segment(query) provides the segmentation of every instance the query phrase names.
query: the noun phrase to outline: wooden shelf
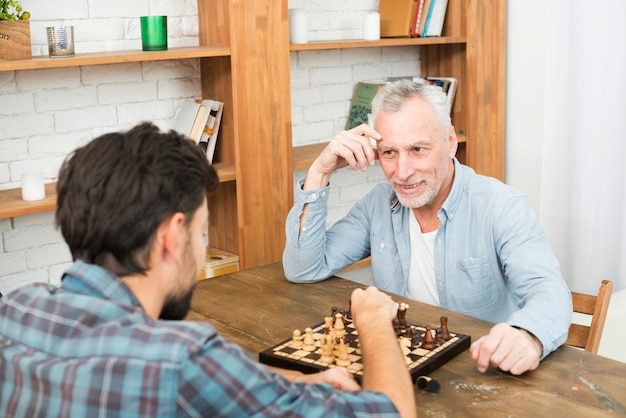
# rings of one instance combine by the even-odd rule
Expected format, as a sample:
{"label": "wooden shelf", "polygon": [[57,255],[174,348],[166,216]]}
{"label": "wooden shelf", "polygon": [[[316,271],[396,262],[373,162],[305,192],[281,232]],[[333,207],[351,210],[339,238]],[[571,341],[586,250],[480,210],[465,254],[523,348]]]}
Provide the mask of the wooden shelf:
{"label": "wooden shelf", "polygon": [[[26,215],[55,210],[57,205],[56,182],[54,183],[49,183],[45,185],[46,195],[44,199],[36,201],[22,201],[21,188],[9,189],[0,191],[0,219]],[[216,163],[214,165],[218,173],[219,182],[226,182],[235,180],[236,177],[234,164]]]}
{"label": "wooden shelf", "polygon": [[32,59],[22,60],[0,61],[0,71],[26,70],[97,65],[121,63],[153,61],[228,56],[230,55],[230,48],[226,47],[218,47],[199,46],[195,47],[189,47],[171,48],[165,51],[144,52],[139,50],[115,51],[76,54],[74,57],[62,58],[50,58],[46,56],[34,57]]}
{"label": "wooden shelf", "polygon": [[305,169],[309,167],[314,160],[324,148],[328,143],[317,143],[313,144],[305,145],[293,147],[292,151],[293,155],[293,170]]}
{"label": "wooden shelf", "polygon": [[4,190],[0,192],[0,219],[32,214],[48,211],[56,209],[56,202],[57,198],[56,191],[56,183],[50,183],[45,185],[46,196],[44,199],[35,201],[26,201],[22,200],[22,195],[21,188]]}
{"label": "wooden shelf", "polygon": [[217,171],[218,176],[220,183],[225,182],[232,181],[236,179],[236,172],[234,164],[217,162],[213,164]]}
{"label": "wooden shelf", "polygon": [[456,44],[465,44],[467,39],[463,36],[449,36],[445,37],[409,38],[384,38],[374,41],[359,40],[361,39],[351,40],[329,41],[314,41],[303,44],[290,44],[290,51],[296,51],[319,50],[338,49],[361,48],[377,47],[421,45]]}

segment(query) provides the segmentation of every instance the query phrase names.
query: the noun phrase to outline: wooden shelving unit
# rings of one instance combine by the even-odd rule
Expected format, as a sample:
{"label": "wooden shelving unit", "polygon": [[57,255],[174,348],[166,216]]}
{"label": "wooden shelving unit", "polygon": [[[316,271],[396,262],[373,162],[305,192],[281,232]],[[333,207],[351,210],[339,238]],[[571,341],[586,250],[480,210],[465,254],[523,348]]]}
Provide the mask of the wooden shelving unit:
{"label": "wooden shelving unit", "polygon": [[[215,160],[221,182],[217,192],[209,197],[210,245],[238,255],[242,269],[280,261],[284,245],[284,221],[293,201],[293,170],[307,168],[325,144],[291,147],[290,51],[417,45],[421,47],[422,75],[451,75],[460,79],[452,117],[460,139],[459,158],[480,173],[502,178],[504,154],[504,80],[506,0],[450,0],[442,37],[422,39],[397,38],[374,41],[357,40],[289,45],[287,0],[198,0],[200,47],[174,48],[160,52],[124,51],[76,55],[67,59],[34,58],[30,60],[0,62],[0,71],[7,71],[194,58],[200,59],[203,97],[213,97],[225,103]],[[37,202],[22,202],[20,189],[0,191],[0,219],[55,209],[54,185],[48,185],[47,199]]]}

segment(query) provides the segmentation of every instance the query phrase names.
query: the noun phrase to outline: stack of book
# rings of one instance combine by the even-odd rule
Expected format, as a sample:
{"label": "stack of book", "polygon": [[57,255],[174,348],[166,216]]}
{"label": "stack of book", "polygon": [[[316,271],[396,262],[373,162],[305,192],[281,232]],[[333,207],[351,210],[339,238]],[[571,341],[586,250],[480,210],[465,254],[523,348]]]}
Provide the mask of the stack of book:
{"label": "stack of book", "polygon": [[186,136],[200,146],[205,152],[208,161],[212,163],[218,136],[224,105],[222,101],[205,99],[206,100],[189,100],[184,102],[182,107],[177,116],[174,130]]}
{"label": "stack of book", "polygon": [[210,247],[207,250],[206,260],[203,269],[203,274],[198,279],[206,279],[215,277],[234,272],[239,271],[239,256],[231,253]]}
{"label": "stack of book", "polygon": [[379,4],[380,24],[380,31],[381,37],[426,37],[441,36],[448,3],[448,0],[380,0]]}

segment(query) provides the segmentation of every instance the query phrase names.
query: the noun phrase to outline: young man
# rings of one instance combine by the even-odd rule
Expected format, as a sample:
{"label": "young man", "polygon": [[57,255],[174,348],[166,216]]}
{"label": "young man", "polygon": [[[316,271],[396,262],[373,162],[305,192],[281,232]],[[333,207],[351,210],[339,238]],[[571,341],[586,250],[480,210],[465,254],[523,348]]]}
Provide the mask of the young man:
{"label": "young man", "polygon": [[0,303],[0,410],[7,416],[49,417],[70,416],[234,416],[378,416],[382,414],[416,416],[412,384],[391,324],[396,307],[388,296],[374,288],[355,290],[350,301],[355,323],[360,333],[365,367],[362,390],[344,369],[336,368],[323,373],[308,375],[266,368],[233,343],[219,336],[212,324],[178,321],[186,316],[195,284],[205,257],[208,218],[207,193],[217,187],[217,174],[197,145],[174,132],[163,133],[147,122],[124,133],[105,134],[78,150],[64,163],[59,176],[56,220],[76,262],[66,271],[59,289],[43,284],[28,285],[5,296]]}
{"label": "young man", "polygon": [[[480,176],[456,160],[457,140],[445,95],[436,87],[404,80],[386,85],[373,101],[374,129],[363,125],[336,136],[320,154],[309,169],[305,180],[299,180],[294,205],[287,218],[286,227],[287,241],[283,257],[284,273],[292,282],[311,282],[327,278],[358,260],[370,255],[375,287],[410,297],[498,324],[485,336],[474,342],[470,351],[480,371],[485,371],[490,364],[517,375],[536,368],[541,360],[565,341],[572,314],[571,295],[561,276],[559,266],[546,237],[524,197],[517,191],[494,179]],[[389,182],[377,186],[356,204],[345,217],[326,230],[325,226],[330,176],[335,170],[347,166],[364,171],[374,163],[378,160]],[[376,140],[376,149],[372,149],[370,138]]]}

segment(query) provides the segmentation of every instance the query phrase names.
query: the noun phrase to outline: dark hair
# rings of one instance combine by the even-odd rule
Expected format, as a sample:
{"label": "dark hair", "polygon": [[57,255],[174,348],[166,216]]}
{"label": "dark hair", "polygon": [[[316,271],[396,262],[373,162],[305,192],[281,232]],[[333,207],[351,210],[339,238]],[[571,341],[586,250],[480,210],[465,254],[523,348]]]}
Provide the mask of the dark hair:
{"label": "dark hair", "polygon": [[100,136],[72,153],[64,162],[61,168],[57,187],[58,203],[56,222],[70,248],[73,258],[99,265],[120,276],[145,272],[149,267],[150,248],[159,225],[174,213],[183,212],[188,223],[209,192],[217,188],[218,180],[216,171],[208,162],[202,150],[193,142],[174,131],[163,133],[152,123],[142,123],[126,132],[111,133]]}

